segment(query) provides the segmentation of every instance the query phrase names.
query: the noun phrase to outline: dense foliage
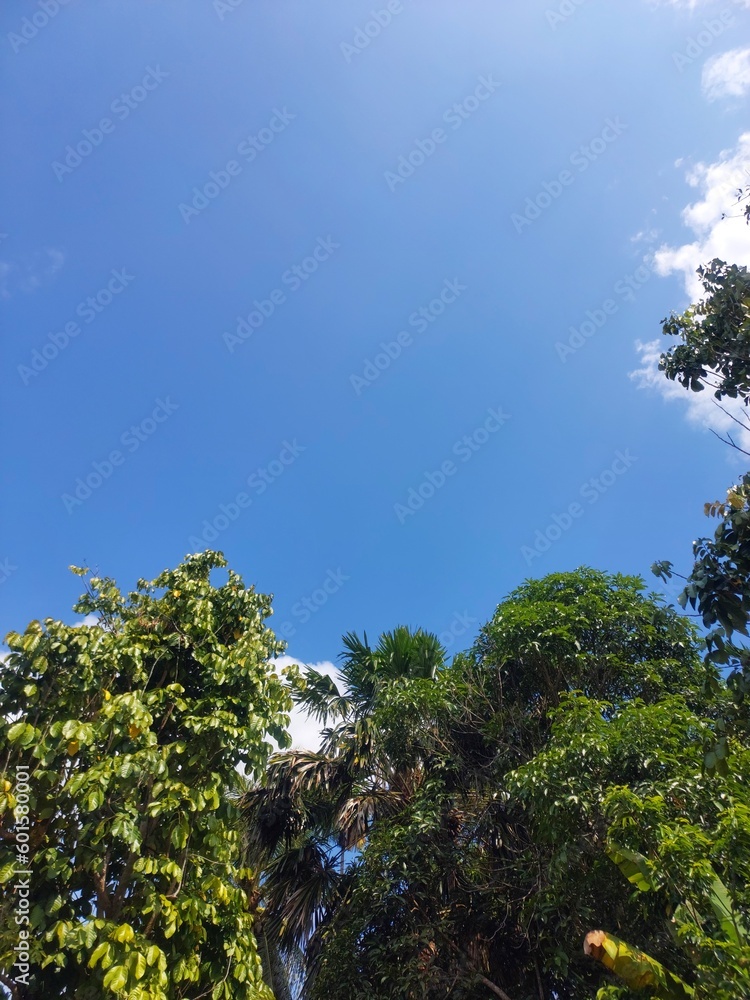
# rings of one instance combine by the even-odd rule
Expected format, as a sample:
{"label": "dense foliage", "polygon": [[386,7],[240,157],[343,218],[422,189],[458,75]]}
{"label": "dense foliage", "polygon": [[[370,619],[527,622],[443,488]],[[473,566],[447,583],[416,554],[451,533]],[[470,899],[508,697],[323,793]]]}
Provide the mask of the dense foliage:
{"label": "dense foliage", "polygon": [[265,924],[275,930],[287,954],[304,945],[311,957],[320,945],[319,929],[342,896],[347,857],[364,843],[377,820],[399,812],[414,794],[414,764],[395,757],[391,751],[392,734],[379,729],[376,711],[390,692],[424,682],[430,685],[444,662],[444,652],[433,636],[401,627],[382,636],[375,649],[354,634],[345,635],[340,684],[310,668],[303,685],[295,690],[296,699],[323,723],[329,723],[320,752],[288,751],[272,758],[263,782],[249,789],[241,802],[245,819],[247,863],[264,865]]}
{"label": "dense foliage", "polygon": [[[746,473],[727,493],[726,501],[706,502],[705,513],[720,520],[713,538],[700,538],[693,543],[694,564],[679,602],[697,611],[709,632],[707,642],[709,660],[728,669],[736,706],[731,721],[747,728],[750,687],[750,651],[741,639],[750,632],[750,474]],[[727,396],[742,403],[742,415],[732,417],[746,433],[750,427],[750,276],[745,268],[715,260],[707,267],[699,270],[707,295],[703,301],[687,310],[684,315],[665,322],[664,333],[680,337],[684,342],[662,355],[661,366],[667,376],[694,390],[710,385],[718,401]],[[671,562],[658,562],[653,571],[665,578],[673,574]],[[742,453],[747,454],[728,434],[728,441]]]}
{"label": "dense foliage", "polygon": [[[208,995],[235,999],[267,996],[255,941],[250,875],[239,867],[239,835],[230,791],[238,786],[238,765],[255,774],[266,765],[268,732],[284,745],[290,699],[285,684],[268,663],[281,647],[263,621],[270,612],[269,598],[247,589],[232,571],[223,586],[212,586],[210,572],[226,565],[220,555],[208,552],[188,560],[124,597],[111,580],[89,577],[88,591],[74,609],[93,623],[70,626],[48,618],[6,638],[11,654],[0,666],[0,759],[2,767],[0,877],[3,887],[0,926],[1,979],[13,997],[99,999],[110,996],[157,1000]],[[29,946],[26,970],[15,962],[19,938]],[[19,875],[19,857],[28,862]]]}
{"label": "dense foliage", "polygon": [[[630,578],[583,570],[528,582],[504,600],[470,652],[449,663],[419,655],[429,638],[402,630],[383,637],[375,651],[361,644],[357,664],[371,658],[369,698],[359,697],[349,636],[343,665],[355,694],[312,672],[303,699],[348,719],[333,729],[319,754],[282,753],[273,758],[264,786],[251,792],[245,813],[256,851],[266,844],[267,902],[282,941],[306,945],[308,964],[305,992],[310,998],[420,997],[593,998],[602,982],[601,971],[580,947],[586,933],[599,927],[639,945],[677,981],[697,979],[690,957],[669,929],[677,896],[692,915],[706,900],[692,866],[713,863],[732,889],[743,883],[750,800],[738,777],[747,755],[739,748],[726,775],[704,776],[702,762],[726,700],[715,670],[702,663],[692,625]],[[632,886],[618,869],[616,852],[640,851],[654,870],[654,892],[633,901]],[[722,936],[702,918],[682,927],[683,938],[721,950]],[[665,879],[677,835],[704,852]],[[397,635],[403,643],[399,669],[385,670],[379,660]],[[717,963],[708,956],[698,972],[717,994]],[[748,899],[739,891],[734,906],[747,909]],[[646,836],[658,819],[661,839]],[[729,845],[729,829],[740,839]]]}
{"label": "dense foliage", "polygon": [[[748,749],[735,743],[726,773],[709,775],[703,767],[704,753],[716,736],[712,721],[691,711],[681,696],[671,696],[649,706],[636,699],[610,715],[611,705],[575,695],[567,697],[555,717],[552,739],[544,751],[510,778],[510,789],[524,801],[535,841],[544,846],[546,883],[535,906],[544,909],[552,935],[579,937],[582,928],[602,926],[635,943],[667,971],[650,985],[666,987],[661,995],[702,997],[737,998],[750,995],[750,940],[745,929],[750,913],[750,795],[745,778],[750,760]],[[622,891],[627,879],[638,890],[634,898]],[[631,995],[618,989],[603,993],[609,996]],[[603,896],[609,881],[611,897]]]}

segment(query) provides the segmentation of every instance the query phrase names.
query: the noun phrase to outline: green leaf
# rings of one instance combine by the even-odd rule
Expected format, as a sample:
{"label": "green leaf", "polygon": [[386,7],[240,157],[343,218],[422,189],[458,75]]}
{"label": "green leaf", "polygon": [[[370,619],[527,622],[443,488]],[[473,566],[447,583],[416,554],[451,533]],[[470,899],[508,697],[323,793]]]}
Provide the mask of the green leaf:
{"label": "green leaf", "polygon": [[657,887],[653,880],[647,859],[640,854],[613,843],[607,847],[607,854],[617,865],[625,877],[642,892],[654,891]]}
{"label": "green leaf", "polygon": [[147,964],[145,956],[138,952],[137,952],[130,955],[128,962],[136,980],[143,978],[147,968]]}
{"label": "green leaf", "polygon": [[96,787],[90,790],[86,799],[86,807],[89,812],[92,812],[100,808],[104,800],[104,793],[102,789],[98,787]]}
{"label": "green leaf", "polygon": [[111,968],[106,974],[103,981],[104,987],[116,993],[124,989],[128,981],[128,973],[125,966],[119,965]]}
{"label": "green leaf", "polygon": [[[94,968],[96,964],[111,952],[111,945],[107,942],[102,942],[95,948],[88,961],[88,968]],[[102,961],[102,967],[107,969],[109,963],[106,964]]]}
{"label": "green leaf", "polygon": [[709,897],[713,911],[720,924],[725,937],[739,947],[748,947],[748,934],[723,882],[716,876],[713,881],[709,893]]}
{"label": "green leaf", "polygon": [[161,949],[155,945],[150,945],[146,952],[146,960],[149,966],[152,966],[157,963],[161,954]]}
{"label": "green leaf", "polygon": [[9,728],[7,735],[8,741],[12,744],[18,744],[25,748],[34,743],[36,739],[36,732],[34,727],[28,723],[24,722],[17,722]]}
{"label": "green leaf", "polygon": [[13,878],[16,872],[16,865],[15,861],[10,861],[1,868],[0,869],[0,885],[6,884],[8,882]]}

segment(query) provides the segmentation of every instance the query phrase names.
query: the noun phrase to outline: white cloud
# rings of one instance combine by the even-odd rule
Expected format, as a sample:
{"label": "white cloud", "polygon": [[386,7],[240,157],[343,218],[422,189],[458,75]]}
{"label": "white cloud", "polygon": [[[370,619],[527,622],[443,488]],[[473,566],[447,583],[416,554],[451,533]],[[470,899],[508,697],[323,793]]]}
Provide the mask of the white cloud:
{"label": "white cloud", "polygon": [[630,238],[630,241],[635,244],[645,244],[647,247],[653,245],[659,237],[659,231],[653,227],[649,227],[641,230]]}
{"label": "white cloud", "polygon": [[750,47],[742,49],[737,48],[715,56],[709,59],[704,66],[702,76],[702,86],[704,94],[710,102],[723,97],[742,97],[750,88]]}
{"label": "white cloud", "polygon": [[98,615],[90,613],[81,620],[75,623],[74,627],[93,626],[99,626],[100,622],[100,619]]}
{"label": "white cloud", "polygon": [[684,209],[682,213],[683,222],[694,232],[695,240],[677,247],[662,246],[654,255],[655,270],[662,276],[682,272],[686,291],[692,302],[701,298],[703,289],[695,272],[698,266],[717,257],[730,263],[745,265],[750,264],[750,232],[743,221],[738,218],[722,219],[722,213],[731,213],[736,204],[737,190],[750,185],[750,131],[741,135],[735,148],[721,152],[717,161],[709,164],[699,163],[689,171],[686,178],[689,185],[702,190],[702,198]]}
{"label": "white cloud", "polygon": [[[322,727],[320,723],[295,706],[291,714],[291,721],[289,729],[292,739],[292,749],[318,750],[320,745]],[[293,657],[285,655],[274,660],[274,664],[280,668],[293,664],[301,666],[310,666],[319,672],[332,678],[339,686],[341,682],[340,671],[330,660],[312,664],[305,664],[301,661]]]}
{"label": "white cloud", "polygon": [[[665,337],[663,341],[655,340],[647,343],[637,342],[636,347],[639,353],[642,367],[630,373],[630,377],[638,383],[638,387],[658,392],[664,400],[670,403],[675,402],[686,407],[685,414],[690,425],[706,430],[712,430],[725,437],[729,434],[738,446],[750,452],[750,428],[742,429],[731,416],[741,419],[746,428],[748,418],[747,409],[740,401],[724,398],[719,406],[710,388],[697,393],[685,388],[679,382],[669,380],[658,369],[660,355],[671,345]],[[728,449],[728,457],[739,457],[739,453]]]}

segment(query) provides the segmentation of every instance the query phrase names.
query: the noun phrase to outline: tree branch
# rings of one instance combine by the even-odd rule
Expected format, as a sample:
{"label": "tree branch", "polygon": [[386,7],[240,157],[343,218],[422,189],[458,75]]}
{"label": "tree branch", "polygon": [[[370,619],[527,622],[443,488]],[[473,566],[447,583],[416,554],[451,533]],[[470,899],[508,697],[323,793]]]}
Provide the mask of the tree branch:
{"label": "tree branch", "polygon": [[742,454],[750,457],[750,452],[742,448],[734,442],[729,433],[728,432],[726,437],[722,437],[719,433],[712,428],[709,428],[714,435],[723,443],[727,444],[734,448]]}
{"label": "tree branch", "polygon": [[492,992],[502,1000],[511,1000],[508,994],[482,974],[478,973],[477,975],[479,980]]}

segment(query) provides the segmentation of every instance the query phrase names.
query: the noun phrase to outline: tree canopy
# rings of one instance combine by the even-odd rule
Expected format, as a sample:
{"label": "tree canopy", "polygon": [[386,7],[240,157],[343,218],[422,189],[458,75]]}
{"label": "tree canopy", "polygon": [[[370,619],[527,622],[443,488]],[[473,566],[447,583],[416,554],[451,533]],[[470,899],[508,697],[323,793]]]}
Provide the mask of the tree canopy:
{"label": "tree canopy", "polygon": [[[743,878],[738,860],[744,848],[708,849],[727,840],[727,830],[745,828],[750,801],[741,786],[742,749],[724,775],[702,775],[703,758],[726,699],[715,668],[701,659],[697,634],[690,622],[633,578],[584,569],[527,582],[502,602],[469,651],[448,663],[436,658],[435,669],[408,669],[418,656],[391,672],[372,666],[378,697],[356,698],[357,710],[329,680],[310,673],[304,699],[358,721],[343,744],[332,728],[320,754],[282,752],[274,757],[262,786],[251,792],[245,819],[252,839],[271,817],[276,821],[268,848],[266,902],[283,944],[303,944],[308,962],[304,994],[312,1000],[377,996],[499,998],[593,997],[602,982],[601,970],[581,949],[586,933],[606,927],[605,945],[617,939],[629,962],[637,945],[648,969],[674,984],[695,982],[695,969],[670,927],[676,896],[701,919],[685,922],[685,936],[703,934],[702,946],[724,947],[722,934],[703,913],[707,897],[687,860],[666,889],[666,842],[679,836],[704,850],[700,863],[734,891]],[[660,873],[650,894],[633,900],[633,886],[618,867],[629,852]],[[376,658],[376,651],[345,636],[344,671],[352,673],[351,653]],[[366,815],[355,834],[342,837],[341,820]],[[709,959],[700,974],[715,985],[721,978]],[[649,821],[659,819],[664,840],[648,835]],[[732,905],[738,913],[748,902],[741,890]],[[394,636],[386,635],[375,649],[393,649]],[[432,645],[412,634],[413,645]],[[330,849],[339,844],[337,864]]]}
{"label": "tree canopy", "polygon": [[[263,769],[270,749],[267,733],[284,745],[291,701],[284,679],[272,668],[271,659],[283,648],[263,622],[270,612],[269,598],[250,589],[231,570],[224,585],[213,586],[210,575],[227,564],[219,554],[206,551],[124,596],[113,582],[76,569],[89,587],[74,609],[87,620],[74,626],[47,618],[7,637],[11,655],[0,664],[0,748],[3,782],[0,797],[0,881],[3,885],[0,954],[2,981],[13,997],[97,998],[126,995],[134,1000],[169,1000],[180,997],[268,998],[254,936],[254,905],[248,891],[252,874],[240,868],[240,839],[232,790],[238,791],[238,766],[255,775]],[[14,966],[19,933],[27,946],[28,962]],[[20,893],[18,858],[24,858],[28,893]]]}

